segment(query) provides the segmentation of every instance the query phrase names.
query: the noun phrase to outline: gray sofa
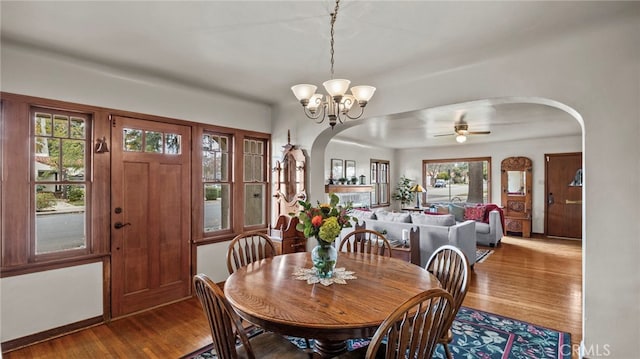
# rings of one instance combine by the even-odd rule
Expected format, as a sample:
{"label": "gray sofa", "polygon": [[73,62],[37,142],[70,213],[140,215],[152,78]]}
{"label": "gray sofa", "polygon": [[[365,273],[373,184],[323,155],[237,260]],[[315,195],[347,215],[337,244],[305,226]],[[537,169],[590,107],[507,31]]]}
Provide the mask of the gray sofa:
{"label": "gray sofa", "polygon": [[[499,210],[491,210],[488,214],[488,223],[481,221],[476,221],[476,236],[477,244],[493,247],[497,246],[501,241],[503,234],[502,218]],[[453,203],[445,206],[446,210],[450,213],[454,215],[456,221],[459,222],[464,221],[464,207],[469,204],[463,203],[459,203],[453,204]],[[472,204],[470,205],[474,206],[477,204]]]}
{"label": "gray sofa", "polygon": [[[364,224],[367,229],[371,229],[381,232],[385,231],[387,239],[402,239],[402,229],[410,230],[415,228],[419,229],[419,241],[420,265],[424,267],[431,254],[442,245],[449,244],[459,247],[467,257],[470,265],[475,264],[476,246],[476,222],[472,220],[456,223],[453,215],[444,215],[436,216],[419,213],[390,212],[384,211],[371,212],[366,211],[354,210],[349,214],[357,219],[359,224]],[[342,237],[354,228],[344,228]]]}

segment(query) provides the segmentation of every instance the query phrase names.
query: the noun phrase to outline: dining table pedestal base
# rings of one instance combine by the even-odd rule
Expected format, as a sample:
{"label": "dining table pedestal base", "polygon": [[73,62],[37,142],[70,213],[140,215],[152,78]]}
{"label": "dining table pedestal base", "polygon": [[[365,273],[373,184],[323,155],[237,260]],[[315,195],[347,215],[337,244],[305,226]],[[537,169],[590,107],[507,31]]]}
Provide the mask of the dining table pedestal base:
{"label": "dining table pedestal base", "polygon": [[347,351],[347,342],[343,340],[328,340],[314,339],[314,351],[319,354],[323,358],[331,358],[341,354]]}

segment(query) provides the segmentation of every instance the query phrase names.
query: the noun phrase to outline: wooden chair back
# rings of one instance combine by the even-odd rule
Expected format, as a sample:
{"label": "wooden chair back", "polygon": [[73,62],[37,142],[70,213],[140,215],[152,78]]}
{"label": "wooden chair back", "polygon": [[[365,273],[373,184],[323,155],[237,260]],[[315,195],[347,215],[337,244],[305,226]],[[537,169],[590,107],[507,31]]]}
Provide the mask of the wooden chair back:
{"label": "wooden chair back", "polygon": [[194,275],[193,282],[196,294],[202,306],[209,323],[215,351],[220,359],[234,359],[238,358],[237,345],[236,340],[243,346],[248,358],[256,358],[243,328],[239,317],[227,300],[223,292],[209,277],[204,274]]}
{"label": "wooden chair back", "polygon": [[451,245],[445,245],[438,248],[431,256],[427,262],[425,269],[438,278],[443,288],[451,294],[454,299],[454,309],[456,313],[461,305],[466,295],[468,287],[468,277],[470,269],[467,258],[459,248]]}
{"label": "wooden chair back", "polygon": [[251,232],[247,232],[237,235],[231,242],[228,248],[227,257],[227,266],[229,274],[233,274],[237,269],[259,260],[272,257],[277,254],[275,246],[271,240],[265,233],[255,231]]}
{"label": "wooden chair back", "polygon": [[447,324],[447,330],[449,330],[461,305],[467,293],[469,282],[468,278],[470,270],[468,260],[462,251],[457,247],[450,245],[445,245],[438,248],[431,256],[427,262],[425,269],[437,277],[441,284],[443,289],[451,294],[453,298],[453,314]]}
{"label": "wooden chair back", "polygon": [[374,230],[366,229],[356,229],[345,236],[345,238],[340,242],[339,251],[347,250],[347,252],[376,254],[379,255],[391,256],[391,246],[389,242],[383,234]]}
{"label": "wooden chair back", "polygon": [[446,329],[447,320],[452,314],[452,307],[453,297],[443,289],[436,288],[420,293],[403,303],[386,318],[375,333],[368,347],[365,357],[369,359],[375,359],[381,346],[383,339],[387,338],[387,345],[382,349],[385,358],[431,358],[440,338]]}

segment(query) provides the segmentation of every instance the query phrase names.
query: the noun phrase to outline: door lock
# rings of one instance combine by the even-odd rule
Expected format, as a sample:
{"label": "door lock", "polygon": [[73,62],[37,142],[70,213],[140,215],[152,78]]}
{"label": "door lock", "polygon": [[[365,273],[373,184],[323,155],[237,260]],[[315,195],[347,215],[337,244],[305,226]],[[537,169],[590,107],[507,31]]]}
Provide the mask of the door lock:
{"label": "door lock", "polygon": [[116,229],[119,229],[128,225],[130,225],[132,224],[128,222],[123,224],[124,223],[118,222],[117,221],[114,225],[115,230]]}

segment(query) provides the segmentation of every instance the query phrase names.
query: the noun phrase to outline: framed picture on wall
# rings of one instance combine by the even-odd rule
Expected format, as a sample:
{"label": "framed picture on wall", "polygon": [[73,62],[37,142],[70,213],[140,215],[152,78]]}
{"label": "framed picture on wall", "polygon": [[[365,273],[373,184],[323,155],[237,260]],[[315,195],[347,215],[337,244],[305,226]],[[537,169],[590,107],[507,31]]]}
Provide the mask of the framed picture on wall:
{"label": "framed picture on wall", "polygon": [[341,178],[344,178],[344,175],[343,160],[339,159],[331,159],[331,178],[337,180]]}
{"label": "framed picture on wall", "polygon": [[351,178],[356,176],[356,161],[352,160],[346,160],[344,161],[345,171],[345,176],[347,179],[351,179]]}

